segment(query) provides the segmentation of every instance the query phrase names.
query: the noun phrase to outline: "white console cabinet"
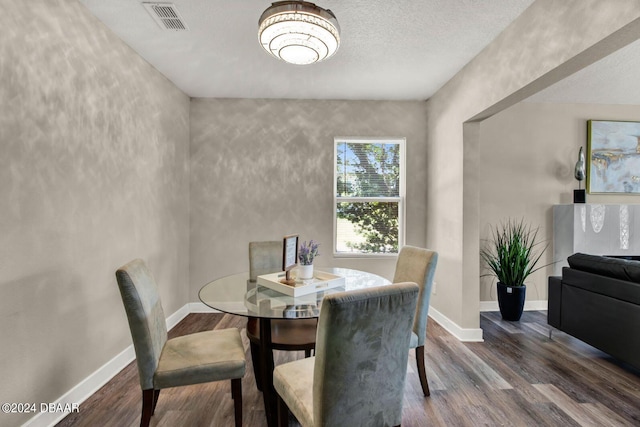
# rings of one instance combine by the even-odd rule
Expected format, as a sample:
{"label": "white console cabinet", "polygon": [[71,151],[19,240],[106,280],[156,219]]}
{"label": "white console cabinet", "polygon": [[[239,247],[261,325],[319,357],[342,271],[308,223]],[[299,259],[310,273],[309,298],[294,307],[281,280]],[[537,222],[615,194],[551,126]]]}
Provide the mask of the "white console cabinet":
{"label": "white console cabinet", "polygon": [[560,261],[555,264],[554,273],[559,276],[563,267],[568,265],[566,261],[567,257],[577,252],[598,255],[607,255],[632,258],[640,256],[640,205],[632,204],[572,204],[568,205],[553,205],[553,222],[554,226],[553,239],[554,261]]}

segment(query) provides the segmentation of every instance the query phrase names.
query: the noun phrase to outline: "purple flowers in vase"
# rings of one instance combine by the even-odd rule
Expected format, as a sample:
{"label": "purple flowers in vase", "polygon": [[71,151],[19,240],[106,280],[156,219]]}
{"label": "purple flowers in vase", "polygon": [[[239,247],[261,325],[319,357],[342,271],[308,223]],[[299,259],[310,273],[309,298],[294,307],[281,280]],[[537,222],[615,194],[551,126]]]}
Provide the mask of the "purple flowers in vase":
{"label": "purple flowers in vase", "polygon": [[318,251],[319,243],[315,242],[314,240],[310,240],[308,244],[305,240],[299,247],[298,255],[299,261],[301,265],[312,265],[315,257],[320,255]]}

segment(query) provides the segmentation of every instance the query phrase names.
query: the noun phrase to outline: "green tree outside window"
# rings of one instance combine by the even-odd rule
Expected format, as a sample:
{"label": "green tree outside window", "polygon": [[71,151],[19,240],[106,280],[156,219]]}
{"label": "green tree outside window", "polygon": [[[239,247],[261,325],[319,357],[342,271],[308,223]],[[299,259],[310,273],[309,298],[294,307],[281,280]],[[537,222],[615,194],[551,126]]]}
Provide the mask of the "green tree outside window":
{"label": "green tree outside window", "polygon": [[400,205],[402,201],[401,176],[401,144],[396,141],[374,141],[370,142],[354,141],[337,141],[336,152],[336,193],[338,230],[336,252],[376,253],[397,253],[399,248],[400,214]]}

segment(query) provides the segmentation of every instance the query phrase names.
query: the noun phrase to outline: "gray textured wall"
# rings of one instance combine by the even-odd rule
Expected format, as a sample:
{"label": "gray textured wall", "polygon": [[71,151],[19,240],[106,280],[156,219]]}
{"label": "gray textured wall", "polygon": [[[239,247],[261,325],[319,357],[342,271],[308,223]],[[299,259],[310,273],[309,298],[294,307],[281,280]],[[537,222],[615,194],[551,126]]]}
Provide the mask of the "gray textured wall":
{"label": "gray textured wall", "polygon": [[[494,225],[508,217],[518,218],[525,217],[533,226],[540,226],[540,237],[552,244],[553,236],[553,205],[573,203],[573,190],[579,187],[573,175],[580,145],[587,149],[587,120],[636,120],[640,115],[640,106],[622,105],[554,104],[522,102],[486,120],[481,123],[479,196],[480,202],[480,238],[488,238],[490,225]],[[552,265],[533,274],[528,281],[527,300],[547,300],[547,277],[553,275],[554,269]],[[640,197],[627,195],[595,195],[587,194],[588,203],[640,203]],[[486,277],[481,279],[481,301],[497,300],[493,278]],[[542,260],[542,265],[553,262],[553,249],[551,245]]]}
{"label": "gray textured wall", "polygon": [[537,0],[477,56],[428,100],[428,188],[427,245],[438,249],[441,253],[436,274],[438,293],[431,300],[431,305],[463,329],[477,330],[479,323],[480,282],[478,185],[479,171],[478,150],[467,145],[479,143],[471,128],[465,122],[484,119],[514,104],[637,39],[640,35],[640,0]]}
{"label": "gray textured wall", "polygon": [[[476,172],[464,170],[463,122],[475,114],[488,115],[508,105],[608,52],[620,40],[609,35],[638,17],[638,0],[540,1],[428,102],[385,102],[253,100],[195,100],[191,101],[93,18],[76,0],[0,0],[2,36],[0,40],[0,213],[0,377],[0,401],[54,401],[130,344],[127,324],[113,274],[116,267],[135,257],[145,257],[158,280],[167,315],[197,298],[197,291],[207,280],[247,269],[247,243],[251,240],[274,239],[291,232],[322,241],[324,252],[317,265],[353,266],[391,277],[395,260],[332,259],[331,254],[333,136],[406,136],[408,144],[407,244],[425,245],[425,240],[441,253],[438,271],[438,295],[431,299],[439,310],[463,327],[477,327],[479,213],[467,215],[463,193],[479,193]],[[0,415],[0,425],[19,425],[28,417]]]}
{"label": "gray textured wall", "polygon": [[196,301],[199,288],[210,280],[248,269],[248,243],[252,240],[281,239],[285,234],[299,233],[301,240],[314,239],[320,241],[322,254],[317,260],[317,266],[345,266],[363,269],[392,278],[396,258],[376,259],[332,258],[334,136],[399,136],[407,138],[407,244],[423,246],[425,241],[426,191],[426,107],[424,102],[332,101],[193,99],[191,105],[191,235],[190,239],[191,273],[191,297]]}
{"label": "gray textured wall", "polygon": [[[132,343],[114,275],[115,269],[134,257],[145,257],[159,281],[167,315],[187,303],[188,263],[188,191],[189,99],[99,23],[77,0],[35,0],[23,1],[2,0],[0,51],[0,195],[0,378],[0,402],[53,402]],[[0,414],[0,426],[16,426],[30,416]]]}

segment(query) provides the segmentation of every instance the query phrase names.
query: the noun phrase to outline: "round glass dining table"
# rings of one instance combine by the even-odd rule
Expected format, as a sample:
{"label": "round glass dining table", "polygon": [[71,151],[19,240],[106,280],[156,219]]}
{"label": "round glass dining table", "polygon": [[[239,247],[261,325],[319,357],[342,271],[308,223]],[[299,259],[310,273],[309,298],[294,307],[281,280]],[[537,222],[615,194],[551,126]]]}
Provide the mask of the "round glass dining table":
{"label": "round glass dining table", "polygon": [[279,319],[313,318],[318,317],[322,301],[325,295],[332,293],[386,285],[390,283],[387,279],[371,273],[347,268],[324,268],[320,270],[344,278],[345,285],[296,297],[289,296],[275,290],[263,286],[249,280],[249,273],[241,273],[224,277],[213,281],[203,286],[199,293],[200,300],[207,306],[226,313],[249,317]]}
{"label": "round glass dining table", "polygon": [[248,272],[227,276],[213,281],[203,286],[199,293],[200,300],[206,305],[221,312],[260,319],[260,362],[262,377],[255,380],[261,382],[266,415],[269,426],[276,426],[276,395],[273,386],[273,351],[271,341],[271,319],[288,319],[292,320],[318,317],[324,296],[333,293],[389,285],[390,281],[375,274],[347,268],[320,268],[319,270],[344,278],[344,285],[296,297],[290,296],[261,285],[251,280]]}

